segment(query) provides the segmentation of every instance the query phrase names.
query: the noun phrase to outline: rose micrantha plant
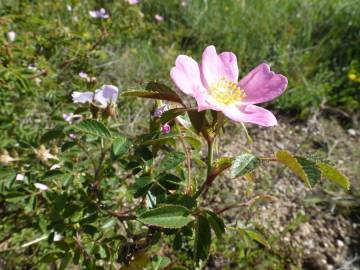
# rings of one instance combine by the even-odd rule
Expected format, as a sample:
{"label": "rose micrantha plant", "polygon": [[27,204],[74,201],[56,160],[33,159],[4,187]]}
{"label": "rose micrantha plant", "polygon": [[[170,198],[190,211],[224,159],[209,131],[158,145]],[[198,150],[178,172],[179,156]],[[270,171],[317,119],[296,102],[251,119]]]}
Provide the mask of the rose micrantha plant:
{"label": "rose micrantha plant", "polygon": [[[21,199],[32,203],[26,213],[33,213],[39,220],[39,236],[32,241],[23,244],[23,249],[41,244],[43,256],[42,262],[53,263],[63,270],[70,264],[79,264],[90,269],[140,269],[184,269],[185,262],[174,254],[181,251],[191,258],[192,265],[187,261],[185,267],[196,269],[205,266],[211,253],[212,242],[216,238],[220,241],[227,230],[234,229],[240,232],[244,240],[256,242],[266,248],[270,248],[267,237],[239,218],[238,225],[227,225],[221,215],[235,205],[216,209],[208,198],[209,191],[215,187],[225,173],[233,179],[242,177],[251,179],[255,170],[265,167],[268,162],[278,163],[294,172],[308,188],[312,188],[323,179],[329,180],[345,189],[349,189],[349,181],[345,176],[326,162],[318,158],[297,156],[284,149],[269,156],[261,156],[248,152],[240,152],[235,156],[223,156],[219,143],[227,122],[231,120],[243,128],[250,144],[251,138],[244,125],[252,124],[268,127],[277,125],[277,120],[272,112],[257,105],[271,100],[281,95],[287,89],[288,81],[286,77],[271,71],[269,64],[261,63],[240,80],[236,55],[228,51],[218,54],[214,46],[208,46],[203,53],[201,63],[197,63],[193,58],[183,55],[178,56],[169,76],[182,94],[159,82],[149,82],[144,90],[119,91],[115,85],[105,85],[94,91],[72,92],[72,100],[75,108],[73,112],[64,112],[64,124],[47,131],[40,139],[37,147],[32,146],[33,156],[39,163],[32,169],[25,169],[13,179],[21,179],[22,185],[15,184],[15,189],[10,187],[7,195],[13,199],[21,192]],[[131,97],[137,97],[155,100],[149,115],[149,127],[140,129],[143,133],[134,135],[128,123],[119,122],[119,101]],[[35,221],[28,216],[28,223],[20,226],[35,226]],[[238,198],[238,206],[247,207],[242,198]],[[39,167],[46,168],[46,173],[42,174],[37,171]],[[8,163],[17,161],[7,154]],[[272,197],[263,194],[261,200]]]}

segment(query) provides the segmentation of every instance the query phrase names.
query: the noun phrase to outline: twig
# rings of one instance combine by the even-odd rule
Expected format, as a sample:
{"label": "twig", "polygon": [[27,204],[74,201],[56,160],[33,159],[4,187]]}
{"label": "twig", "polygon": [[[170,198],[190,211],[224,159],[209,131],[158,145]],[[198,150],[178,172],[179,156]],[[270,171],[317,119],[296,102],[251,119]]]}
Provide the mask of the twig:
{"label": "twig", "polygon": [[262,199],[268,199],[274,201],[276,200],[276,198],[266,194],[262,194],[262,195],[255,196],[255,197],[246,202],[238,204],[234,204],[227,206],[222,209],[215,211],[217,214],[221,214],[224,212],[235,208],[247,206],[254,204],[257,200]]}

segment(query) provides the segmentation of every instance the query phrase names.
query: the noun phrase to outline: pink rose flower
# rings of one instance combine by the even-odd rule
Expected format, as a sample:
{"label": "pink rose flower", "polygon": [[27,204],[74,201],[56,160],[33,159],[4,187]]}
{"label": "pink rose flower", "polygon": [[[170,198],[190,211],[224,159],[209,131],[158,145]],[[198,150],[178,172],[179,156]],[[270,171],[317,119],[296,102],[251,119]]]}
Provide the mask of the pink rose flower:
{"label": "pink rose flower", "polygon": [[198,64],[195,60],[188,56],[184,55],[179,55],[176,60],[175,66],[171,70],[170,76],[178,88],[186,94],[195,98],[198,106],[198,112],[209,109],[222,112],[227,117],[237,122],[245,122],[257,124],[263,126],[272,126],[278,124],[275,116],[269,111],[261,107],[254,105],[272,100],[282,94],[287,87],[288,81],[286,77],[280,74],[277,74],[270,70],[270,66],[264,63],[257,66],[238,82],[238,68],[236,55],[231,52],[225,52],[218,54],[214,46],[208,46],[203,52],[201,64]]}

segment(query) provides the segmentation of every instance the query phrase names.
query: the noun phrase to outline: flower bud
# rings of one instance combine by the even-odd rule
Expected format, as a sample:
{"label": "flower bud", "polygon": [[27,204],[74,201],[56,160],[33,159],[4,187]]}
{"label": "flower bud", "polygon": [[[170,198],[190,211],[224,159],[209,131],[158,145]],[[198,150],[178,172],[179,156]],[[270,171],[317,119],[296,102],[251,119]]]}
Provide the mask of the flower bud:
{"label": "flower bud", "polygon": [[167,124],[164,124],[161,128],[161,129],[164,134],[168,134],[169,133],[171,129],[170,125],[166,123]]}

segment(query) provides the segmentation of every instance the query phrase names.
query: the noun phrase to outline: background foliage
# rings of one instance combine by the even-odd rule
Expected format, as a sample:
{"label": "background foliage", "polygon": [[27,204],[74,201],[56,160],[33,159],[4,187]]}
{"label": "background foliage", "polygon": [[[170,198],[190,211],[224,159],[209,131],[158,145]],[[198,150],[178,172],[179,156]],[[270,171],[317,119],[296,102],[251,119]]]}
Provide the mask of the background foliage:
{"label": "background foliage", "polygon": [[[169,71],[178,54],[187,54],[199,58],[203,48],[214,43],[220,51],[234,51],[238,57],[241,75],[245,74],[253,67],[263,61],[269,62],[275,70],[288,76],[290,84],[287,93],[271,106],[291,116],[305,119],[319,110],[334,113],[346,119],[345,125],[351,126],[359,107],[360,49],[357,44],[360,31],[360,6],[356,0],[256,1],[237,0],[231,1],[200,0],[177,1],[148,0],[132,6],[125,1],[0,1],[0,121],[1,125],[0,146],[2,157],[0,191],[0,256],[10,270],[19,266],[47,269],[47,265],[61,257],[64,265],[71,259],[66,252],[71,246],[79,245],[75,237],[69,242],[52,243],[55,232],[61,233],[67,230],[76,232],[81,225],[84,230],[83,243],[85,247],[77,246],[78,253],[116,260],[116,246],[109,246],[106,241],[115,236],[120,225],[116,223],[117,217],[104,220],[92,201],[94,194],[90,184],[90,171],[93,165],[87,153],[101,156],[94,144],[84,152],[81,143],[93,143],[95,139],[86,137],[65,123],[61,114],[76,111],[70,96],[72,91],[94,90],[104,83],[117,85],[121,91],[143,87],[150,80],[157,78],[169,84]],[[105,211],[119,211],[105,207],[115,203],[126,208],[132,200],[128,191],[131,185],[109,162],[104,173],[107,179],[101,190],[106,191],[102,195]],[[142,101],[126,98],[118,101],[118,126],[112,128],[134,136],[144,130],[146,113]],[[247,261],[239,260],[238,265],[245,267],[254,263],[258,253],[267,258],[266,262],[280,268],[284,259],[260,248],[262,240],[251,242],[252,237],[243,232],[235,232],[250,241],[245,250]],[[99,20],[90,18],[88,11],[104,7],[110,14],[110,20]],[[55,192],[45,193],[33,187],[37,181],[49,185]],[[96,81],[88,82],[77,75],[82,71],[96,77]],[[10,43],[6,34],[10,31],[16,32],[16,40]],[[74,149],[74,141],[68,136],[75,132],[80,142]],[[25,182],[15,181],[18,173],[25,175]],[[165,21],[159,22],[154,19],[155,13],[163,16]],[[50,170],[51,166],[59,163],[62,170]],[[112,159],[122,159],[118,148]],[[132,164],[119,163],[127,169],[133,169]],[[47,148],[54,158],[45,159]],[[186,256],[186,247],[177,257]],[[16,162],[5,161],[5,157],[12,157]],[[154,264],[162,258],[153,257]],[[139,255],[138,261],[146,260]],[[231,252],[225,248],[224,254]]]}

